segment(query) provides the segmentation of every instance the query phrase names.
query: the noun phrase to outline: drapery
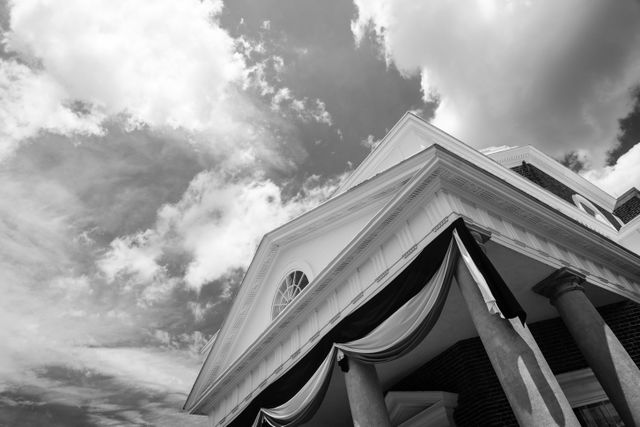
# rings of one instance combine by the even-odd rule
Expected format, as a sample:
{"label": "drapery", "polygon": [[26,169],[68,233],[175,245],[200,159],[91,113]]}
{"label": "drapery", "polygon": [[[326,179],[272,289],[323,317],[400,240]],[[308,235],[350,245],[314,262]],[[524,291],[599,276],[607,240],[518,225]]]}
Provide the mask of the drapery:
{"label": "drapery", "polygon": [[269,409],[265,408],[261,409],[252,426],[257,427],[267,424],[273,427],[296,425],[311,417],[315,412],[321,403],[324,395],[329,385],[336,355],[337,349],[333,347],[317,371],[294,397],[278,407]]}
{"label": "drapery", "polygon": [[499,308],[495,298],[490,289],[484,277],[477,267],[459,236],[457,230],[453,230],[453,235],[460,255],[463,261],[466,265],[472,277],[476,283],[480,291],[487,308],[491,314],[498,314],[504,318],[504,316]]}
{"label": "drapery", "polygon": [[351,357],[368,362],[380,362],[393,360],[407,353],[423,340],[434,325],[445,301],[450,286],[453,269],[453,262],[456,258],[453,251],[454,241],[451,241],[443,262],[438,270],[423,289],[366,336],[350,342],[334,345],[318,370],[292,399],[273,409],[261,408],[253,427],[259,426],[265,423],[274,427],[296,425],[314,413],[311,409],[319,407],[329,382],[337,352],[347,354]]}
{"label": "drapery", "polygon": [[[264,390],[231,422],[231,426],[261,425],[284,426],[296,425],[310,418],[318,407],[327,388],[335,357],[336,346],[341,346],[349,356],[370,362],[392,360],[409,351],[423,339],[435,323],[445,301],[453,272],[455,257],[458,251],[478,284],[489,310],[507,318],[519,317],[523,323],[526,315],[496,270],[472,236],[461,218],[442,231],[389,285],[336,325],[296,364]],[[385,336],[397,338],[386,345],[380,345]],[[396,337],[386,329],[394,326],[398,328]],[[452,250],[454,242],[457,249]]]}
{"label": "drapery", "polygon": [[379,363],[393,360],[407,353],[422,341],[434,325],[444,305],[450,285],[453,272],[453,263],[456,259],[452,240],[440,267],[423,289],[366,336],[357,340],[342,344],[336,343],[335,347],[351,357],[370,363]]}

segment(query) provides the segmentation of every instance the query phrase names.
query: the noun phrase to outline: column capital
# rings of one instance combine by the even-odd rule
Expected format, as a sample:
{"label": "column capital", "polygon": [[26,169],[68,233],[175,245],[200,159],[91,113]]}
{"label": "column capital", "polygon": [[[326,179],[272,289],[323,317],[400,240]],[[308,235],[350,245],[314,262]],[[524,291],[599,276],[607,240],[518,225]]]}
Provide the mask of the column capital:
{"label": "column capital", "polygon": [[585,282],[585,276],[581,273],[568,267],[564,267],[557,270],[532,287],[532,291],[548,298],[552,304],[561,295],[567,292],[576,291],[584,291],[584,289],[581,285]]}
{"label": "column capital", "polygon": [[472,236],[481,246],[491,239],[492,233],[487,229],[477,224],[473,223],[465,223],[470,232]]}

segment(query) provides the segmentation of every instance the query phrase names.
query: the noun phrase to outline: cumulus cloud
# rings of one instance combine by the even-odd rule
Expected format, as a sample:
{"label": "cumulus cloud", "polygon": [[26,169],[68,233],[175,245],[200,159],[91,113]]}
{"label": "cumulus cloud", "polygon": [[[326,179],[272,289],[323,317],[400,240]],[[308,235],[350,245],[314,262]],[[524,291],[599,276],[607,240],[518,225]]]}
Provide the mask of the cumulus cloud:
{"label": "cumulus cloud", "polygon": [[620,1],[613,4],[572,0],[551,3],[522,1],[484,0],[469,2],[390,0],[355,0],[358,14],[351,27],[357,42],[372,31],[380,41],[385,57],[402,72],[409,75],[419,73],[425,100],[440,100],[434,123],[469,143],[477,146],[500,145],[537,145],[554,156],[579,147],[590,150],[597,165],[603,161],[605,153],[615,143],[619,119],[631,110],[631,89],[638,84],[640,69],[640,3],[630,0]]}
{"label": "cumulus cloud", "polygon": [[206,171],[199,174],[192,182],[180,201],[175,204],[167,204],[158,211],[158,219],[155,227],[131,236],[119,237],[112,242],[110,249],[100,262],[101,268],[110,279],[119,276],[134,274],[140,282],[148,282],[159,272],[167,273],[161,261],[165,253],[184,253],[189,260],[184,273],[184,280],[187,286],[197,290],[205,283],[221,278],[239,268],[246,268],[260,240],[264,234],[314,206],[326,198],[335,187],[335,182],[324,185],[310,185],[296,197],[285,200],[279,187],[271,181],[252,178],[244,178],[229,181],[215,171]]}
{"label": "cumulus cloud", "polygon": [[7,125],[3,126],[3,140],[15,141],[34,135],[40,130],[62,133],[101,133],[100,125],[106,117],[124,119],[129,127],[141,124],[198,131],[228,126],[231,120],[223,105],[232,96],[227,92],[228,84],[242,80],[244,69],[243,57],[235,52],[234,41],[216,22],[215,17],[222,8],[222,1],[192,1],[178,2],[162,0],[149,3],[103,0],[89,2],[74,0],[61,4],[38,0],[25,0],[11,4],[10,30],[5,33],[6,50],[14,54],[14,59],[0,59],[0,116]]}
{"label": "cumulus cloud", "polygon": [[282,75],[286,67],[283,57],[272,53],[273,47],[265,38],[264,32],[270,30],[269,25],[263,26],[257,40],[241,34],[236,40],[236,48],[245,60],[243,88],[255,90],[264,99],[269,102],[272,110],[286,116],[290,115],[304,122],[315,122],[325,124],[329,126],[333,124],[331,114],[327,111],[325,102],[317,98],[301,97],[294,95],[291,89],[282,84]]}
{"label": "cumulus cloud", "polygon": [[291,110],[296,117],[305,122],[310,121],[332,125],[332,119],[328,111],[327,112],[325,103],[318,99],[314,101],[310,100],[306,97],[302,98],[295,98],[288,87],[283,87],[274,92],[276,93],[271,97],[271,108],[275,111],[283,111],[287,109]]}
{"label": "cumulus cloud", "polygon": [[607,166],[601,169],[595,169],[584,172],[582,175],[614,196],[619,196],[632,187],[640,188],[640,143],[638,143],[624,154],[618,158],[616,163],[611,166]]}
{"label": "cumulus cloud", "polygon": [[0,159],[12,153],[16,146],[18,141],[36,135],[40,130],[63,134],[77,133],[82,134],[102,134],[102,129],[100,125],[105,116],[97,111],[89,111],[79,115],[68,103],[65,90],[56,80],[47,74],[35,71],[25,65],[13,60],[0,60],[0,124]]}

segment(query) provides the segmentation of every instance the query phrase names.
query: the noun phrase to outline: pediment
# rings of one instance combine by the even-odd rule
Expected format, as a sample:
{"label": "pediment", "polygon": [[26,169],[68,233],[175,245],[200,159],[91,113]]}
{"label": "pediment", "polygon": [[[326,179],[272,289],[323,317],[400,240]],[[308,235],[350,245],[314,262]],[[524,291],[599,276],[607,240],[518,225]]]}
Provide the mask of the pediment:
{"label": "pediment", "polygon": [[212,383],[225,369],[254,343],[273,322],[271,308],[277,288],[284,276],[292,270],[302,270],[310,279],[309,287],[313,287],[315,277],[353,241],[367,225],[411,179],[424,163],[424,159],[414,159],[376,178],[351,189],[348,193],[335,196],[320,206],[265,235],[248,270],[232,308],[213,345],[192,394],[197,395],[203,384]]}
{"label": "pediment", "polygon": [[457,152],[461,146],[467,146],[462,142],[455,139],[411,112],[407,112],[377,145],[373,150],[353,172],[339,189],[338,193],[346,191],[397,165],[436,144],[446,149]]}

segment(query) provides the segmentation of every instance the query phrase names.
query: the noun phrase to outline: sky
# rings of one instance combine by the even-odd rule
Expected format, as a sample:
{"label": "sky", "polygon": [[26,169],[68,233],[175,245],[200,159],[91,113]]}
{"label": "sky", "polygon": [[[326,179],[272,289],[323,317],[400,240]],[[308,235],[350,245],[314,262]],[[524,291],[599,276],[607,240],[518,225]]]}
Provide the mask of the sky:
{"label": "sky", "polygon": [[324,201],[406,111],[412,111],[474,147],[532,145],[569,166],[616,196],[640,182],[640,1],[603,2],[570,0],[547,2],[484,0],[457,2],[442,0],[336,0],[328,3],[308,0],[219,1],[173,0],[0,0],[0,395],[0,426],[206,425],[204,417],[184,415],[180,410],[204,357],[199,350],[220,327],[262,234]]}

